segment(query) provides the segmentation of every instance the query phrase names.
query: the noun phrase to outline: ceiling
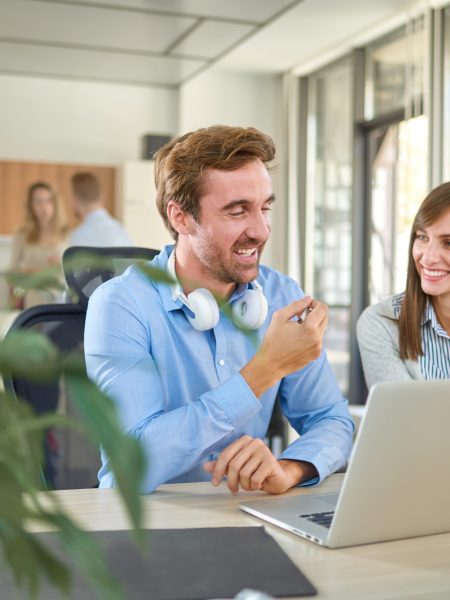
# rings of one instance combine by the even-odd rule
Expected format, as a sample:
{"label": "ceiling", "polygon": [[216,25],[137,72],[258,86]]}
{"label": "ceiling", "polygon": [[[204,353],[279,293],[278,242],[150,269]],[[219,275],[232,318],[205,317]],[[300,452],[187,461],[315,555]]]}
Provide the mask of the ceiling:
{"label": "ceiling", "polygon": [[6,73],[161,86],[176,86],[208,67],[225,54],[277,18],[302,0],[0,0],[0,72]]}
{"label": "ceiling", "polygon": [[331,62],[333,58],[369,41],[375,36],[379,36],[404,22],[417,8],[417,0],[307,0],[303,0],[244,40],[218,61],[220,68],[260,73],[280,73],[292,70],[298,74],[310,71],[316,61]]}
{"label": "ceiling", "polygon": [[213,65],[225,69],[266,73],[282,73],[310,60],[319,54],[338,48],[350,48],[356,36],[406,11],[414,0],[373,0],[366,2],[359,0],[0,0],[0,73],[134,84],[150,86],[176,87]]}

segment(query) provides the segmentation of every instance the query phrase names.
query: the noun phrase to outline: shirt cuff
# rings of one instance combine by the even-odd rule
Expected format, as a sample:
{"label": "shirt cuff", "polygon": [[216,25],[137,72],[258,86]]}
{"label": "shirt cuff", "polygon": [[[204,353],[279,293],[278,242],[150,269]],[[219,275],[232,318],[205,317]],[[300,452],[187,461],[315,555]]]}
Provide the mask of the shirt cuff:
{"label": "shirt cuff", "polygon": [[316,468],[318,475],[300,483],[299,486],[313,486],[319,484],[328,476],[344,466],[345,462],[341,452],[336,447],[330,446],[322,448],[319,452],[315,452],[308,449],[306,445],[302,448],[301,438],[292,444],[281,454],[280,459],[303,461],[309,462]]}

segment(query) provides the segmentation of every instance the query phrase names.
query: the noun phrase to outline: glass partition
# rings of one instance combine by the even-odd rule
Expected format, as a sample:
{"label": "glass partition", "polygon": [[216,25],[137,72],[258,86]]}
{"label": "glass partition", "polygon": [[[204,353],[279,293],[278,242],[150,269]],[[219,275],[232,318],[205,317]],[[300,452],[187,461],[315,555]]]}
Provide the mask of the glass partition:
{"label": "glass partition", "polygon": [[445,9],[444,16],[444,70],[443,113],[444,135],[443,162],[443,177],[445,181],[450,180],[450,7]]}
{"label": "glass partition", "polygon": [[330,305],[330,319],[325,341],[330,361],[344,393],[348,393],[349,339],[349,313],[351,290],[351,252],[352,234],[351,217],[352,195],[352,83],[353,71],[351,59],[345,59],[318,73],[310,78],[308,105],[308,141],[307,242],[305,250],[306,266],[305,292]]}
{"label": "glass partition", "polygon": [[375,128],[370,131],[368,143],[370,162],[371,209],[370,230],[369,286],[370,304],[378,302],[390,295],[404,290],[406,277],[410,228],[418,208],[427,193],[427,139],[428,133],[426,116],[421,116]]}
{"label": "glass partition", "polygon": [[402,28],[389,36],[369,46],[366,55],[367,59],[366,66],[367,75],[366,92],[366,118],[369,119],[393,112],[406,106],[410,107],[415,103],[421,102],[424,83],[425,36],[423,24],[423,19],[412,20],[407,28]]}

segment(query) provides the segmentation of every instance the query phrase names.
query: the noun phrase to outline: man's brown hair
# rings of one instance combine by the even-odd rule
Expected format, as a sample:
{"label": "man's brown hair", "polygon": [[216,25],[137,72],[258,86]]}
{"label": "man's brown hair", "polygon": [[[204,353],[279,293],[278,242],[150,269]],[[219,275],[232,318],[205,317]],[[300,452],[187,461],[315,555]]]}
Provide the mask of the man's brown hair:
{"label": "man's brown hair", "polygon": [[234,127],[221,125],[217,125],[187,133],[173,140],[160,149],[155,156],[155,181],[157,192],[157,206],[166,226],[176,241],[178,235],[168,219],[167,206],[170,200],[176,202],[182,210],[190,213],[197,222],[200,212],[199,200],[202,194],[203,175],[207,169],[232,170],[238,169],[247,163],[259,159],[268,167],[275,155],[275,146],[271,137],[253,128]]}
{"label": "man's brown hair", "polygon": [[421,329],[422,321],[427,302],[428,295],[423,292],[420,278],[412,254],[413,246],[418,231],[423,231],[441,217],[445,212],[450,210],[450,182],[442,184],[431,191],[422,203],[417,213],[412,226],[410,239],[406,290],[399,317],[399,350],[401,359],[408,359],[417,360],[419,356],[423,355]]}
{"label": "man's brown hair", "polygon": [[85,205],[93,204],[99,202],[101,198],[101,186],[96,176],[89,172],[80,172],[73,175],[71,179],[72,190],[74,195],[79,202]]}

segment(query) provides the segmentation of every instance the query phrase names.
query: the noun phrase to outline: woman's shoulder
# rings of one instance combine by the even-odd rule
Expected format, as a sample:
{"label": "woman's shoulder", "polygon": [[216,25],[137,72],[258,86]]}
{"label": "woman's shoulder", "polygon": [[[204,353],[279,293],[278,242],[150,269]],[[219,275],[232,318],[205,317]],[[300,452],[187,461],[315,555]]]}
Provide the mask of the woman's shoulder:
{"label": "woman's shoulder", "polygon": [[398,317],[403,299],[403,294],[390,296],[390,297],[378,303],[369,306],[363,311],[358,320],[357,325],[357,331],[358,337],[365,336],[368,331],[371,335],[376,331],[383,329],[392,331],[397,330],[398,324]]}
{"label": "woman's shoulder", "polygon": [[404,298],[404,293],[393,295],[378,303],[368,306],[361,315],[360,320],[362,317],[370,319],[386,319],[397,320]]}
{"label": "woman's shoulder", "polygon": [[28,245],[28,239],[27,232],[25,228],[21,227],[21,228],[17,229],[12,238],[12,245],[13,251],[17,251],[22,250]]}

